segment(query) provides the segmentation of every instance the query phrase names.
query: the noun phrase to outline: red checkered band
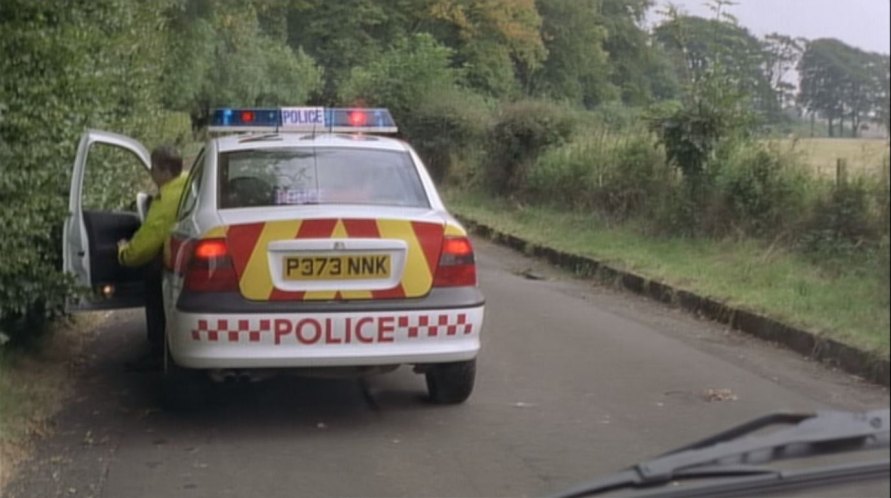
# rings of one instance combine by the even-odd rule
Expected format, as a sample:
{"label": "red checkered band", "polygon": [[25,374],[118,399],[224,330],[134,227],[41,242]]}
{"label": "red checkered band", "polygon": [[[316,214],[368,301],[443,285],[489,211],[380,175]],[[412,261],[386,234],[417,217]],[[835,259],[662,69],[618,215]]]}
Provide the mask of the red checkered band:
{"label": "red checkered band", "polygon": [[[431,320],[433,317],[425,315],[419,316],[416,325],[408,324],[408,317],[405,317],[406,326],[400,318],[399,327],[407,327],[409,337],[413,338],[417,337],[425,332],[428,337],[434,337],[438,336],[441,330],[446,336],[454,336],[459,333],[468,334],[472,333],[472,324],[467,323],[467,315],[462,313],[457,315],[454,324],[450,320],[451,316],[447,314],[436,315],[435,320]],[[435,325],[430,324],[435,323]]]}
{"label": "red checkered band", "polygon": [[[201,341],[216,342],[222,339],[231,342],[259,342],[261,338],[261,333],[267,333],[272,331],[271,320],[267,319],[255,320],[239,319],[241,320],[208,320],[200,319],[197,323],[197,328],[191,331],[191,336],[193,341]],[[216,327],[210,327],[211,323]]]}
{"label": "red checkered band", "polygon": [[[246,342],[253,343],[260,342],[262,334],[274,334],[272,319],[261,319],[257,320],[243,319],[232,320],[222,319],[211,320],[199,319],[196,327],[191,332],[192,341],[217,342],[226,341],[232,343]],[[448,314],[422,315],[414,317],[405,315],[394,317],[396,322],[396,331],[405,331],[408,338],[448,336],[464,335],[473,333],[473,324],[468,322],[467,314],[460,313],[454,316]]]}

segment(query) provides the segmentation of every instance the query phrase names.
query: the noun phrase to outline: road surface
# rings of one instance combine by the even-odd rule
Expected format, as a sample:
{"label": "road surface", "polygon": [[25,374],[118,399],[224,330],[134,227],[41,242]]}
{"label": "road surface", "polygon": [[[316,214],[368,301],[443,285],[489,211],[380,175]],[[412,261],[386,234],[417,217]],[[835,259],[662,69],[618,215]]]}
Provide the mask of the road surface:
{"label": "road surface", "polygon": [[159,373],[126,372],[122,364],[144,351],[144,331],[140,312],[116,312],[101,326],[80,370],[77,393],[55,420],[56,433],[40,443],[34,458],[6,490],[7,497],[129,497],[460,496],[537,496],[557,491],[594,475],[611,472],[745,420],[780,409],[807,410],[830,407],[856,410],[889,406],[888,392],[745,336],[638,297],[583,282],[503,248],[477,240],[480,279],[488,302],[476,392],[465,405],[442,407],[424,403],[425,381],[407,368],[365,381],[283,378],[263,384],[226,388],[207,411],[191,414],[168,413],[158,409]]}

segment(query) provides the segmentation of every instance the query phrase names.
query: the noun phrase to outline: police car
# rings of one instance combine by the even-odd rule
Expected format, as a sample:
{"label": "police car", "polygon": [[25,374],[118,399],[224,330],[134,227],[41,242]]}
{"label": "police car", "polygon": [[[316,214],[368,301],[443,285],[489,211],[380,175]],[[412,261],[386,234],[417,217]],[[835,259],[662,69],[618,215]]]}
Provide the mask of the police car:
{"label": "police car", "polygon": [[[200,400],[207,377],[216,380],[253,378],[280,370],[342,372],[361,375],[389,371],[407,363],[425,375],[430,398],[437,403],[461,403],[472,393],[484,313],[484,298],[478,287],[473,249],[464,229],[446,210],[420,158],[406,142],[381,135],[398,131],[387,109],[299,108],[219,109],[213,113],[212,136],[191,166],[174,228],[164,248],[163,309],[147,309],[147,314],[165,313],[165,394],[174,403]],[[145,168],[151,168],[147,149],[132,138],[91,129],[82,136],[75,161],[70,194],[70,214],[64,229],[64,269],[93,292],[70,307],[77,309],[105,309],[144,306],[142,273],[117,264],[115,242],[133,234],[144,216],[146,195],[139,194],[137,212],[103,212],[83,208],[82,195],[85,167],[92,149],[99,143],[134,153]]]}

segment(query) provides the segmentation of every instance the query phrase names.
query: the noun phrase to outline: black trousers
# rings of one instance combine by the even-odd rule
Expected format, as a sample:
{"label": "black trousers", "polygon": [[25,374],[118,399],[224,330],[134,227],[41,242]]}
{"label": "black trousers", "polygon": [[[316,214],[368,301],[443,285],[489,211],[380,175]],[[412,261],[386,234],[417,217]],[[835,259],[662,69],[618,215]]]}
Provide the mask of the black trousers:
{"label": "black trousers", "polygon": [[150,345],[152,353],[159,354],[163,353],[164,337],[166,322],[164,310],[162,284],[163,257],[160,255],[144,267],[144,292],[147,339]]}

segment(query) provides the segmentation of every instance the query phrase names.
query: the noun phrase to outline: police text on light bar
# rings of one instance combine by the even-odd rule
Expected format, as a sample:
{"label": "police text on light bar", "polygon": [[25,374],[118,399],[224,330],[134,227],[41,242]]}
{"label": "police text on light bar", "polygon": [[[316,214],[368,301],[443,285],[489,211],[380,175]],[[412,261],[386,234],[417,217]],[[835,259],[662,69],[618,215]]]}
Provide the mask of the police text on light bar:
{"label": "police text on light bar", "polygon": [[398,129],[389,111],[383,108],[335,108],[313,107],[284,107],[280,108],[223,108],[214,110],[209,132],[305,132],[315,133],[322,132],[337,132],[397,133]]}

